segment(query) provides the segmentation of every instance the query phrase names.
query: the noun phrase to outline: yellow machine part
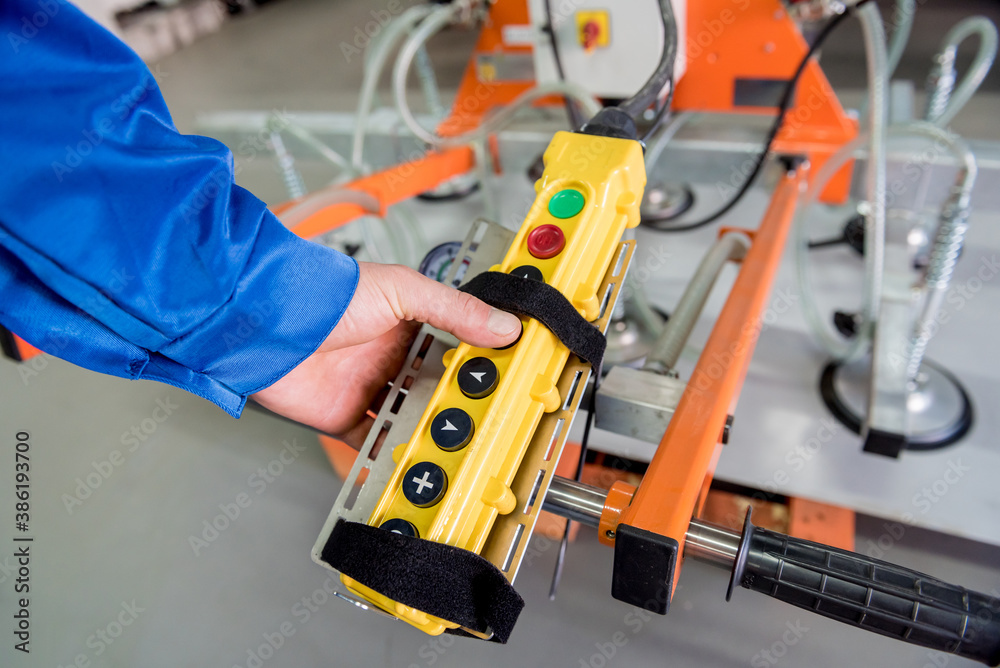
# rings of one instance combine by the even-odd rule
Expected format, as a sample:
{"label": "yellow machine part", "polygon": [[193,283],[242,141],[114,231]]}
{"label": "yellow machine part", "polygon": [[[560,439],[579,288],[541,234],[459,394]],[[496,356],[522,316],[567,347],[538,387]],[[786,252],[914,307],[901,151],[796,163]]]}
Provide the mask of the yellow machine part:
{"label": "yellow machine part", "polygon": [[[515,498],[509,487],[543,412],[553,412],[563,404],[556,386],[570,352],[542,323],[524,317],[521,339],[504,350],[476,348],[464,343],[445,354],[446,369],[410,441],[394,448],[395,471],[367,523],[376,527],[391,519],[405,520],[424,538],[479,553],[498,513],[507,514],[529,500]],[[557,133],[544,154],[545,171],[535,186],[537,196],[502,263],[492,270],[508,273],[526,266],[536,267],[545,282],[561,291],[589,322],[599,318],[602,298],[597,293],[625,229],[637,225],[645,177],[642,149],[637,141],[564,132]],[[433,636],[457,625],[394,601],[345,576],[340,576],[348,590]],[[407,471],[416,463],[431,462],[443,471],[448,482],[445,494],[430,507],[417,507],[401,491]],[[432,421],[443,409],[459,408],[471,417],[475,431],[469,444],[453,452],[439,448],[429,433]],[[483,356],[495,365],[498,377],[495,389],[483,398],[470,398],[460,388],[456,377],[464,362]]]}

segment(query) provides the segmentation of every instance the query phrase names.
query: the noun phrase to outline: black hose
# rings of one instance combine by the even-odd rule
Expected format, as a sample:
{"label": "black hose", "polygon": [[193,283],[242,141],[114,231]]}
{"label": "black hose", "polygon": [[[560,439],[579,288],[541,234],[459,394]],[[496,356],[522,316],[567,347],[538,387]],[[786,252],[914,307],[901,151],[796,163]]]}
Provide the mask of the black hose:
{"label": "black hose", "polygon": [[817,36],[786,86],[779,104],[778,113],[768,135],[763,148],[755,159],[754,167],[737,192],[725,205],[704,219],[674,226],[656,228],[661,232],[677,232],[693,230],[713,223],[734,208],[750,189],[760,172],[794,99],[794,94],[799,80],[809,62],[831,33],[858,7],[872,0],[863,0],[848,10],[832,19]]}
{"label": "black hose", "polygon": [[660,60],[657,67],[642,88],[630,98],[619,104],[618,108],[637,121],[642,113],[654,103],[665,86],[672,81],[678,41],[677,26],[671,0],[659,0],[660,9],[664,32],[664,45]]}

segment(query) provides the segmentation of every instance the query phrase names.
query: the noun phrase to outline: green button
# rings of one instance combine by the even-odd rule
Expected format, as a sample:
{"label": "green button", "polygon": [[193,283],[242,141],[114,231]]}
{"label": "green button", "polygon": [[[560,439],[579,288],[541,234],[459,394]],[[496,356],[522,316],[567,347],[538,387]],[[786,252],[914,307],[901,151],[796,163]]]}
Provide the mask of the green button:
{"label": "green button", "polygon": [[573,217],[582,211],[585,201],[583,194],[576,190],[570,189],[565,189],[558,192],[550,198],[548,205],[548,210],[551,215],[560,219],[565,219]]}

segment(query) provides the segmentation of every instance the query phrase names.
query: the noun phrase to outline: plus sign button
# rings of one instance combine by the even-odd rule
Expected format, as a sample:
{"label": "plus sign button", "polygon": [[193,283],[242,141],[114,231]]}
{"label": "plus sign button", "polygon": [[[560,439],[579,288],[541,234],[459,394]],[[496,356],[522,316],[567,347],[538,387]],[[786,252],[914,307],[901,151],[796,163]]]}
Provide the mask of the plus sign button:
{"label": "plus sign button", "polygon": [[498,382],[498,369],[490,359],[483,357],[476,357],[465,362],[458,371],[457,380],[460,389],[469,398],[478,399],[488,396],[496,389]]}
{"label": "plus sign button", "polygon": [[407,500],[417,507],[429,507],[439,502],[444,495],[447,488],[447,477],[444,471],[434,463],[424,461],[411,466],[405,474],[401,485],[403,493]]}
{"label": "plus sign button", "polygon": [[443,450],[451,452],[464,448],[472,439],[474,432],[474,426],[472,418],[464,410],[452,407],[441,411],[432,421],[430,428],[432,438],[437,446]]}

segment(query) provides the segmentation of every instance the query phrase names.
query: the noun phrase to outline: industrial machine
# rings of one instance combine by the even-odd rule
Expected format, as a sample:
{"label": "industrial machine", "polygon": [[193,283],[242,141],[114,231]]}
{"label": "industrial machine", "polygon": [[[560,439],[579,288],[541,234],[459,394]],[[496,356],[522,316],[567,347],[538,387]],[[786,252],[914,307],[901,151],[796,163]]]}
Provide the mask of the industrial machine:
{"label": "industrial machine", "polygon": [[[1000,600],[874,558],[754,526],[749,509],[738,531],[702,517],[714,471],[733,425],[731,417],[761,330],[780,259],[794,227],[803,286],[809,283],[809,264],[825,243],[810,241],[802,218],[813,202],[847,203],[858,149],[866,146],[865,195],[841,240],[861,249],[866,266],[862,311],[836,316],[844,337],[827,332],[833,319],[807,302],[812,324],[835,358],[821,380],[827,404],[861,437],[866,451],[887,456],[956,442],[973,420],[970,398],[955,377],[922,359],[961,247],[976,173],[975,157],[945,126],[986,75],[996,49],[996,30],[976,21],[949,36],[932,74],[935,94],[922,122],[888,124],[887,81],[909,29],[898,23],[889,49],[875,3],[819,0],[636,0],[580,4],[540,0],[459,1],[404,10],[371,40],[349,159],[342,157],[302,127],[270,117],[264,129],[293,199],[273,210],[300,236],[320,238],[363,216],[393,217],[390,207],[411,198],[461,200],[497,171],[497,134],[519,108],[565,109],[571,130],[554,134],[535,173],[535,200],[516,224],[500,225],[489,202],[464,241],[434,247],[421,270],[522,318],[520,340],[502,350],[478,349],[425,325],[415,339],[312,551],[315,562],[340,573],[341,596],[359,607],[395,617],[429,634],[453,633],[507,643],[523,603],[512,586],[542,509],[597,529],[600,542],[615,549],[610,593],[618,600],[666,615],[686,557],[706,561],[729,571],[728,597],[740,586],[875,633],[994,665],[1000,664]],[[774,116],[762,151],[753,156],[725,206],[698,221],[685,218],[691,193],[684,183],[647,183],[646,167],[690,111]],[[650,310],[628,274],[636,248],[630,232],[642,223],[670,233],[703,228],[733,209],[771,158],[778,169],[769,205],[757,228],[722,227],[667,321]],[[938,216],[928,219],[921,207],[887,206],[886,137],[909,133],[939,139],[962,163]],[[871,68],[864,122],[843,109],[814,55],[839,24],[854,14],[861,18]],[[401,124],[428,149],[375,171],[365,163],[366,134],[378,80],[394,47],[405,37],[393,68],[393,94]],[[579,480],[593,426],[658,444],[639,485],[619,480],[604,489]],[[480,34],[451,111],[444,113],[423,44],[449,26],[477,26]],[[692,372],[681,378],[679,357],[724,266],[738,264],[738,274]],[[309,195],[281,136],[307,143],[340,171],[336,182]],[[632,365],[611,365],[611,334],[627,330],[639,312],[651,341]],[[955,87],[954,45],[976,31],[983,36],[980,57],[965,81]],[[580,407],[588,412],[574,476],[555,473]],[[429,129],[408,105],[408,75],[416,67],[435,129]],[[380,260],[371,223],[362,221],[359,249]],[[858,388],[846,388],[842,369],[850,367]]]}
{"label": "industrial machine", "polygon": [[[589,92],[610,103],[568,133],[558,133],[546,150],[535,201],[517,232],[480,220],[462,246],[448,250],[450,264],[429,257],[444,280],[522,316],[525,333],[506,350],[478,350],[425,327],[417,338],[313,550],[315,561],[340,571],[345,597],[362,607],[392,615],[432,635],[448,631],[506,643],[520,604],[511,587],[541,507],[599,529],[600,540],[616,550],[611,595],[637,606],[666,614],[684,556],[708,561],[731,570],[729,594],[739,585],[872,631],[993,664],[1000,662],[1000,626],[993,617],[1000,601],[868,557],[757,528],[748,515],[740,533],[698,519],[760,325],[769,290],[803,188],[832,202],[844,198],[850,173],[843,147],[856,140],[857,124],[840,106],[811,55],[844,16],[832,3],[753,3],[739,14],[717,2],[660,3],[663,21],[660,62],[638,95],[613,106],[630,74],[607,79],[605,68],[631,69],[620,52],[620,26],[642,3],[557,17],[548,3],[499,2],[491,6],[452,115],[441,122],[437,134],[408,125],[440,151],[430,153],[389,192],[378,188],[395,173],[391,169],[346,187],[378,196],[380,206],[437,185],[426,177],[435,169],[441,181],[472,168],[489,150],[489,128],[500,106],[561,93],[571,120],[586,109],[586,98],[561,83],[576,74]],[[587,341],[606,333],[625,283],[633,248],[621,235],[640,222],[645,180],[637,123],[687,109],[756,112],[776,106],[780,111],[767,146],[784,167],[765,217],[756,230],[723,229],[641,369],[615,366],[601,384],[603,349]],[[609,429],[662,440],[638,488],[618,481],[608,491],[554,475],[554,468],[591,377],[589,419]],[[691,377],[682,382],[675,369],[678,355],[722,266],[739,261],[740,272]],[[906,442],[905,424],[883,425],[883,395],[875,391],[864,433],[868,447],[880,438]],[[864,227],[869,244],[885,234],[884,185],[875,180]],[[310,233],[331,227],[354,212],[340,205],[296,223]],[[795,17],[830,19],[810,48],[802,39]],[[868,134],[884,133],[885,102],[873,85]],[[683,32],[690,48],[701,45],[714,22],[740,22],[740,31],[719,30],[707,44],[675,56]],[[950,220],[959,219],[968,206],[968,189],[958,188],[946,211]],[[857,8],[870,34],[876,27],[874,6]],[[462,110],[461,101],[485,85],[476,109]],[[396,63],[396,95],[404,97],[405,70]],[[636,53],[648,48],[645,33],[637,29]],[[889,295],[877,294],[873,303],[888,311]],[[403,61],[416,51],[411,40],[401,49]],[[953,222],[938,231],[954,241]],[[874,370],[879,371],[880,340],[876,338]],[[536,76],[524,75],[529,54]],[[417,24],[432,26],[439,12]],[[762,44],[748,50],[748,35]],[[873,258],[884,251],[864,246]],[[484,141],[478,152],[466,142]]]}

